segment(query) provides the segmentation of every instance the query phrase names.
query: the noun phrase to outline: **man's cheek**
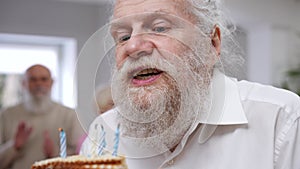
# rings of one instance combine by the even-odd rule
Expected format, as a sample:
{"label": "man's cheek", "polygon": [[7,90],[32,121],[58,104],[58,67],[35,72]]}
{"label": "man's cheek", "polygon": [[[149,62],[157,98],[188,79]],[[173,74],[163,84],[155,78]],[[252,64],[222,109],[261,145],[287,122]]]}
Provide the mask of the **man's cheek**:
{"label": "man's cheek", "polygon": [[122,66],[125,61],[126,58],[124,58],[122,53],[123,53],[121,48],[119,47],[117,47],[116,50],[115,58],[116,62],[116,65],[118,70],[121,69]]}
{"label": "man's cheek", "polygon": [[182,39],[175,37],[167,37],[167,38],[159,42],[156,43],[158,44],[157,46],[159,50],[164,51],[163,53],[168,53],[168,55],[176,56],[177,57],[181,57],[186,51],[190,51],[191,49],[192,43],[190,39],[188,43],[187,40],[183,41]]}

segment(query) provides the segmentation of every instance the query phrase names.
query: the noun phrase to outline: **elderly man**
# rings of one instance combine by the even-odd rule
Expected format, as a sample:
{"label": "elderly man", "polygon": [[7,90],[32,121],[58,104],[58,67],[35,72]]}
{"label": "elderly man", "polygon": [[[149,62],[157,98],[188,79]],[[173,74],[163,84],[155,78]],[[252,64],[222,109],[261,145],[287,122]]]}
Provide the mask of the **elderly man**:
{"label": "elderly man", "polygon": [[9,168],[14,169],[19,169],[23,168],[29,169],[35,161],[57,156],[59,155],[59,135],[58,128],[63,128],[67,134],[67,145],[69,154],[74,154],[76,149],[77,142],[82,130],[76,117],[75,111],[62,105],[52,101],[50,95],[53,82],[49,69],[42,65],[33,65],[27,69],[23,79],[23,85],[25,94],[25,98],[23,102],[15,106],[9,108],[1,113],[0,122],[0,168],[5,169]]}
{"label": "elderly man", "polygon": [[[107,151],[114,151],[119,146],[118,154],[126,156],[129,169],[154,169],[163,168],[186,169],[251,169],[255,168],[268,169],[300,169],[300,163],[300,132],[299,126],[300,108],[300,102],[299,97],[292,93],[271,87],[245,81],[240,82],[235,79],[225,76],[227,68],[233,68],[237,66],[234,61],[238,60],[231,32],[232,25],[229,25],[221,10],[221,2],[214,0],[117,0],[114,5],[114,10],[111,25],[111,33],[116,42],[115,53],[116,63],[112,81],[112,95],[116,108],[98,117],[90,126],[90,136],[96,140],[100,129],[97,124],[102,124],[106,132]],[[82,154],[91,155],[94,146],[88,138],[81,149]],[[120,131],[119,144],[114,144],[114,132],[120,123]]]}

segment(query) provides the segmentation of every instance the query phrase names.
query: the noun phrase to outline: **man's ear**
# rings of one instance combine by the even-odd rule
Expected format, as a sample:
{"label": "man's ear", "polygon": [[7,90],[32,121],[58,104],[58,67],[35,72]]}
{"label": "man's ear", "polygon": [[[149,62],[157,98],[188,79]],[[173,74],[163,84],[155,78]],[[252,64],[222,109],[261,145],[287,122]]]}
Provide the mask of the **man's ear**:
{"label": "man's ear", "polygon": [[216,50],[217,55],[219,56],[221,51],[221,32],[219,27],[217,26],[215,26],[213,31],[211,35],[212,44]]}
{"label": "man's ear", "polygon": [[55,79],[51,78],[51,88],[53,86],[54,80]]}

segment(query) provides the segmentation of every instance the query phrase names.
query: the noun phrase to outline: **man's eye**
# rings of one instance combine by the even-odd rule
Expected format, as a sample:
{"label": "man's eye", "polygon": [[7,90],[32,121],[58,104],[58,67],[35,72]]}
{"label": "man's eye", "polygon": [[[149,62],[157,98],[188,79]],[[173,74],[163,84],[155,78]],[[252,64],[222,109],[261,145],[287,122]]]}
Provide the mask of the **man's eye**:
{"label": "man's eye", "polygon": [[128,40],[132,37],[129,35],[124,35],[126,36],[122,36],[119,40],[121,42],[123,42]]}
{"label": "man's eye", "polygon": [[37,80],[37,78],[30,78],[29,81],[32,82],[36,82]]}
{"label": "man's eye", "polygon": [[167,31],[166,30],[166,28],[164,27],[156,27],[152,30],[159,33]]}
{"label": "man's eye", "polygon": [[45,77],[44,77],[40,79],[44,82],[45,82],[49,80],[49,78]]}

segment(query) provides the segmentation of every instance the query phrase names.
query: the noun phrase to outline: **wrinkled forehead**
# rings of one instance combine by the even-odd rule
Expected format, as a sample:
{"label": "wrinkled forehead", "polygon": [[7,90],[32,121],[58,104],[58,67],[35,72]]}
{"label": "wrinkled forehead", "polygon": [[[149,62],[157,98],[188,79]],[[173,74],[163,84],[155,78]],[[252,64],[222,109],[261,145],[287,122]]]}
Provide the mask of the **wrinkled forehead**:
{"label": "wrinkled forehead", "polygon": [[165,21],[175,26],[180,27],[194,26],[194,24],[189,21],[172,14],[160,11],[156,11],[154,12],[147,12],[141,13],[138,15],[132,15],[116,19],[112,20],[110,23],[110,31],[113,32],[118,29],[123,28],[125,29],[131,27],[131,25],[134,25],[135,23],[140,24],[146,27],[152,23],[156,21],[158,22],[161,21]]}
{"label": "wrinkled forehead", "polygon": [[187,11],[190,7],[189,3],[185,0],[117,0],[114,7],[113,18],[113,19],[117,19],[128,16],[133,15],[138,15],[142,13],[148,13],[155,12],[164,13],[172,15],[175,15],[183,19],[189,20],[192,21],[193,19],[192,15]]}

